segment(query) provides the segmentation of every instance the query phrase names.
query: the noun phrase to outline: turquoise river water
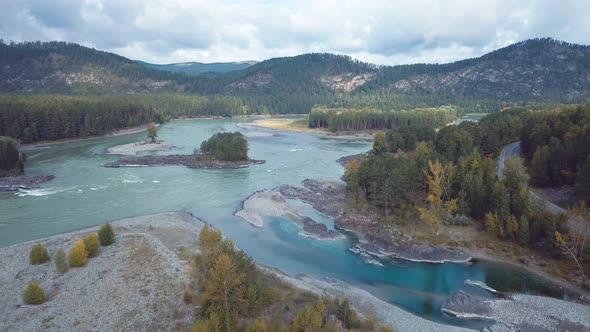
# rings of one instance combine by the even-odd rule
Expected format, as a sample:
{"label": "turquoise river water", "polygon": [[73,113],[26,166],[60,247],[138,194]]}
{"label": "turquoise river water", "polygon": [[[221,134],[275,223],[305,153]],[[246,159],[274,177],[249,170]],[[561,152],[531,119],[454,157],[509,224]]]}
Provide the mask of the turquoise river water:
{"label": "turquoise river water", "polygon": [[[499,290],[543,295],[564,298],[566,294],[522,270],[506,265],[481,261],[468,264],[431,264],[389,260],[381,267],[365,263],[360,257],[347,250],[356,240],[350,237],[340,241],[320,241],[300,236],[298,227],[285,218],[270,218],[263,229],[258,229],[231,214],[239,208],[242,200],[257,190],[273,188],[282,184],[298,185],[306,178],[334,178],[343,175],[343,167],[335,162],[340,157],[367,151],[371,147],[367,143],[324,138],[305,134],[274,132],[272,137],[253,137],[264,130],[246,130],[237,127],[237,120],[189,120],[169,122],[160,128],[159,138],[176,145],[178,149],[170,153],[189,153],[205,139],[219,131],[242,131],[249,135],[250,158],[267,160],[265,164],[237,170],[200,170],[181,167],[133,168],[106,168],[99,166],[118,157],[105,154],[106,148],[143,139],[144,134],[95,139],[55,145],[47,149],[27,152],[27,174],[54,174],[56,178],[37,189],[0,194],[0,247],[128,217],[168,211],[187,211],[218,228],[258,262],[277,268],[291,275],[304,274],[320,278],[336,278],[369,291],[376,296],[426,318],[456,325],[477,324],[463,322],[441,314],[440,306],[448,296],[461,289],[468,289],[465,279],[480,280]],[[309,209],[306,214],[317,219],[328,219]],[[330,220],[324,220],[330,226],[334,227]]]}

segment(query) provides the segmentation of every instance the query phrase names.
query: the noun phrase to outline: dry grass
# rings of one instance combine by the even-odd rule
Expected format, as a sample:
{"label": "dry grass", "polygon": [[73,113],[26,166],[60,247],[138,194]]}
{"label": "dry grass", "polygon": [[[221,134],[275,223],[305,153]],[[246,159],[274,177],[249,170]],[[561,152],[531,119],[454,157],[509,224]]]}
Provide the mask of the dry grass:
{"label": "dry grass", "polygon": [[254,125],[265,128],[284,131],[304,132],[309,133],[328,135],[333,134],[326,129],[320,128],[309,128],[305,119],[258,119],[253,122]]}
{"label": "dry grass", "polygon": [[353,138],[372,139],[373,135],[376,131],[365,131],[345,132],[341,131],[337,132],[332,132],[325,128],[309,128],[306,119],[259,119],[254,121],[253,124],[258,127],[276,130],[307,133],[319,135],[332,136],[342,138]]}

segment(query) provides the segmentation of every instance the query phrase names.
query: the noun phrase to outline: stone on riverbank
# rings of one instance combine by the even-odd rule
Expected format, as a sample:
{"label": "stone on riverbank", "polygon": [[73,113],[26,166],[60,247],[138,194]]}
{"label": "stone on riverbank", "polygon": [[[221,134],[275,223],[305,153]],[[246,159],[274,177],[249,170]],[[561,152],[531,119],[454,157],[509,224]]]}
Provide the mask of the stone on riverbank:
{"label": "stone on riverbank", "polygon": [[34,176],[18,175],[20,176],[4,177],[0,178],[0,192],[7,191],[16,191],[20,189],[30,189],[37,188],[40,184],[51,180],[55,178],[53,175],[40,175]]}
{"label": "stone on riverbank", "polygon": [[460,291],[450,297],[442,307],[441,311],[459,318],[470,319],[483,319],[495,321],[487,330],[491,331],[585,331],[590,329],[590,306],[552,298],[520,294],[499,298],[485,298]]}
{"label": "stone on riverbank", "polygon": [[268,191],[260,191],[253,194],[244,201],[240,210],[237,211],[233,214],[242,218],[251,224],[256,227],[263,227],[263,221],[264,217],[281,216],[288,218],[303,228],[301,235],[319,239],[330,240],[342,239],[345,236],[334,230],[329,230],[326,225],[318,222],[309,217],[300,215],[298,211],[300,207],[290,205],[283,195],[279,191],[273,190]]}

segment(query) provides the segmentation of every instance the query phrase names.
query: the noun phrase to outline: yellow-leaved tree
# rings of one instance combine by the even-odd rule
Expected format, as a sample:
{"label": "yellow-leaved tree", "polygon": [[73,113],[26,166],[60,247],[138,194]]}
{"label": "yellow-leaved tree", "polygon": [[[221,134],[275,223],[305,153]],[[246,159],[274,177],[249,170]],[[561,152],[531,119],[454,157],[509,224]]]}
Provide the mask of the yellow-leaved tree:
{"label": "yellow-leaved tree", "polygon": [[73,248],[71,250],[69,254],[69,260],[70,266],[75,267],[79,267],[84,265],[88,256],[88,252],[84,243],[83,240],[77,240]]}
{"label": "yellow-leaved tree", "polygon": [[428,203],[428,207],[424,208],[422,207],[418,208],[420,213],[420,218],[425,221],[431,223],[437,236],[440,230],[440,223],[452,213],[457,207],[457,199],[450,199],[445,201],[444,196],[448,180],[445,167],[441,163],[437,161],[434,164],[430,159],[428,162],[428,172],[425,172],[428,191],[427,199]]}
{"label": "yellow-leaved tree", "polygon": [[235,331],[240,308],[244,305],[244,295],[243,280],[245,277],[243,273],[238,273],[238,269],[232,259],[227,253],[223,253],[217,259],[205,282],[205,291],[203,296],[204,304],[210,316],[216,315],[222,331]]}

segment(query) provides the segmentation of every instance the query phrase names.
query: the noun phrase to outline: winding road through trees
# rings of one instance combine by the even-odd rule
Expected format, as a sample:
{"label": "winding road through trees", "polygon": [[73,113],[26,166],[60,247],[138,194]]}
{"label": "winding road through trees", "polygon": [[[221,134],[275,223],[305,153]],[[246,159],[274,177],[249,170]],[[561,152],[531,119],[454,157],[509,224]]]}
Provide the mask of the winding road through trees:
{"label": "winding road through trees", "polygon": [[[509,144],[503,147],[501,151],[498,159],[497,174],[498,179],[502,179],[504,175],[503,173],[504,171],[505,162],[508,158],[515,157],[519,157],[521,152],[520,140]],[[547,209],[553,213],[567,213],[567,211],[550,201],[542,197],[529,188],[528,190],[531,196],[535,199],[544,202]]]}

